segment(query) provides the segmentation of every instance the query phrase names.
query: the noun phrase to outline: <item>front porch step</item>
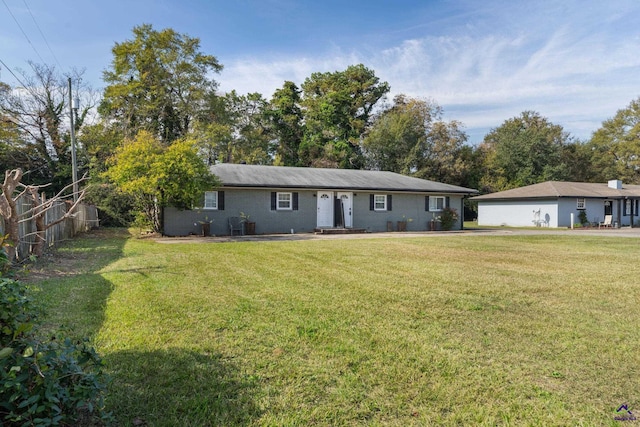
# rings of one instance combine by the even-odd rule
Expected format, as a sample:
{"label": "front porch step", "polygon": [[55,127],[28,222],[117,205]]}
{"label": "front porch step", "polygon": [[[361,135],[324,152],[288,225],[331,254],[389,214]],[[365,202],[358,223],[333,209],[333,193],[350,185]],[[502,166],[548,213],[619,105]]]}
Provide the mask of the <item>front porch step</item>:
{"label": "front porch step", "polygon": [[314,230],[316,234],[349,234],[366,233],[368,230],[361,228],[317,228]]}

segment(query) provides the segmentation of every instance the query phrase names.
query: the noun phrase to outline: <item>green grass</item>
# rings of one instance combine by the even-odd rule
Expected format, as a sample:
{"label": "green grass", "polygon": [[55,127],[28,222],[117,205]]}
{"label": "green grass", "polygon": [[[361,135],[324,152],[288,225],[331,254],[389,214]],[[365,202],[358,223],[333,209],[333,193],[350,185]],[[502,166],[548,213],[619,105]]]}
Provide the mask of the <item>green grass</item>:
{"label": "green grass", "polygon": [[117,236],[78,239],[59,251],[68,256],[92,254],[93,267],[79,262],[82,275],[59,275],[37,282],[42,300],[52,311],[50,322],[63,322],[92,337],[113,378],[108,403],[122,426],[141,419],[151,426],[262,425],[615,425],[616,408],[623,403],[639,413],[638,369],[640,365],[640,247],[635,239],[576,236],[490,236],[462,235],[416,238],[186,244],[163,244]]}

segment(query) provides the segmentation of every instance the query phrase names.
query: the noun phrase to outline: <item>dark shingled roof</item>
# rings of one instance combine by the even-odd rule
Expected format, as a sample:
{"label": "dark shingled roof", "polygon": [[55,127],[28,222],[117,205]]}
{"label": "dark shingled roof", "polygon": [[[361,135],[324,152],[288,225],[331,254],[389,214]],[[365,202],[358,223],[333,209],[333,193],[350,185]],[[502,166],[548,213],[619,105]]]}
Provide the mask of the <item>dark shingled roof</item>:
{"label": "dark shingled roof", "polygon": [[624,185],[621,189],[611,188],[605,183],[562,182],[558,181],[549,181],[541,183],[499,192],[474,197],[470,199],[475,201],[492,200],[534,199],[547,198],[576,197],[583,198],[605,198],[618,199],[626,197],[640,197],[640,185]]}
{"label": "dark shingled roof", "polygon": [[210,167],[211,172],[221,180],[224,187],[284,188],[289,189],[314,189],[355,190],[406,192],[454,193],[467,194],[477,194],[476,190],[406,176],[391,172],[379,171],[314,168],[269,166],[236,164],[218,164]]}

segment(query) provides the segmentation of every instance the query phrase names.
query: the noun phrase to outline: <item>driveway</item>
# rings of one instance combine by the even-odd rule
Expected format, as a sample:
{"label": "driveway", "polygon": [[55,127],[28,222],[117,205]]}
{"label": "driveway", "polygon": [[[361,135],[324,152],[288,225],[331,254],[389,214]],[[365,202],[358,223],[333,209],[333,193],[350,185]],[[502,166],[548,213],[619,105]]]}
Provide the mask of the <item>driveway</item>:
{"label": "driveway", "polygon": [[617,229],[612,228],[592,229],[552,229],[548,228],[530,229],[506,228],[471,228],[463,230],[444,232],[431,232],[427,231],[415,232],[389,232],[342,234],[318,234],[310,233],[255,235],[245,236],[219,236],[203,237],[199,236],[165,237],[155,238],[157,242],[166,244],[179,243],[204,243],[227,242],[260,241],[284,241],[317,240],[354,239],[381,238],[401,238],[430,237],[434,238],[448,236],[496,235],[502,236],[515,235],[555,235],[625,237],[640,237],[640,228],[625,227]]}

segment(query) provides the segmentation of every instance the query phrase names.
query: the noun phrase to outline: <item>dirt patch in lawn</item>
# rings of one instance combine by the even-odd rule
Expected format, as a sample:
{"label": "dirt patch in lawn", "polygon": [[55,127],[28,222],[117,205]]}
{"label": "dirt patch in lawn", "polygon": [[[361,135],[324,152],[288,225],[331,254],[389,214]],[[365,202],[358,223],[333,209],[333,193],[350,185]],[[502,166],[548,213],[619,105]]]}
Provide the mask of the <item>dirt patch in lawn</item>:
{"label": "dirt patch in lawn", "polygon": [[[27,262],[23,267],[16,271],[16,277],[24,283],[34,283],[42,280],[59,277],[68,277],[86,273],[95,270],[96,266],[104,265],[114,258],[112,249],[119,249],[113,242],[121,241],[120,246],[130,235],[126,229],[107,229],[96,229],[80,235],[75,238],[62,242],[56,247],[49,248],[43,256],[32,262]],[[80,245],[76,244],[79,239],[86,240]],[[107,248],[103,248],[106,242],[111,242],[106,244]]]}

